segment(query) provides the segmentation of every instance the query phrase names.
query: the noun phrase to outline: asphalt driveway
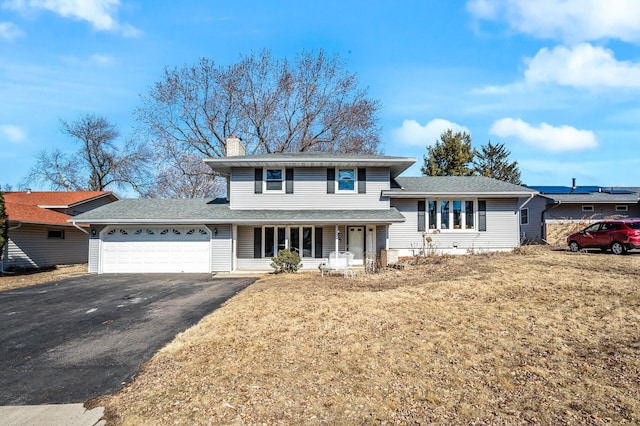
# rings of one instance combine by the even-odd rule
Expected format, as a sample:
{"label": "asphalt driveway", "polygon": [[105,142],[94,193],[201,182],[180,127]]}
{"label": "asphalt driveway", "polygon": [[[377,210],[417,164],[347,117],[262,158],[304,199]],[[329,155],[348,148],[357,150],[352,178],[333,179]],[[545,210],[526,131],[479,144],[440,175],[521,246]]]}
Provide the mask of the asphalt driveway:
{"label": "asphalt driveway", "polygon": [[0,292],[0,405],[44,404],[78,402],[116,391],[132,379],[143,363],[152,357],[154,353],[180,333],[217,308],[236,293],[254,282],[254,278],[214,277],[209,274],[106,274],[77,277],[27,288]]}

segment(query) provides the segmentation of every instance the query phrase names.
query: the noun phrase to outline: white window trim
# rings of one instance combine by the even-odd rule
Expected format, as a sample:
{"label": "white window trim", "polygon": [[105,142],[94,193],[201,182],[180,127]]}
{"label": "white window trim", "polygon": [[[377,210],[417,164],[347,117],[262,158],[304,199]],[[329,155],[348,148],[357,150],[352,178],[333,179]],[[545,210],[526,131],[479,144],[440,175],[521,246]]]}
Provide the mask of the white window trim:
{"label": "white window trim", "polygon": [[620,212],[628,212],[628,205],[616,205],[615,207],[615,211]]}
{"label": "white window trim", "polygon": [[[341,193],[346,194],[344,193],[350,194],[357,193],[358,189],[358,179],[357,168],[343,167],[336,167],[335,172],[336,179],[335,180],[335,193]],[[339,170],[349,170],[353,172],[353,181],[354,185],[353,189],[345,190],[340,190],[339,179]]]}
{"label": "white window trim", "polygon": [[[425,199],[426,204],[425,219],[425,227],[427,233],[437,230],[442,233],[447,233],[451,232],[456,233],[478,233],[478,199],[462,198],[440,198],[438,199]],[[461,223],[460,228],[454,228],[452,227],[454,215],[453,210],[453,201],[461,201]],[[443,201],[449,201],[450,205],[449,212],[449,228],[442,228],[442,221],[441,202]],[[466,201],[473,201],[473,213],[474,227],[469,229],[466,228]],[[429,201],[436,201],[436,228],[430,228],[429,219]]]}
{"label": "white window trim", "polygon": [[[520,225],[528,225],[529,223],[529,210],[528,208],[524,208],[520,210]],[[527,212],[526,217],[526,222],[523,222],[523,219],[522,212],[525,211]]]}
{"label": "white window trim", "polygon": [[594,206],[595,205],[582,205],[582,211],[585,212],[593,212],[595,211]]}
{"label": "white window trim", "polygon": [[[274,193],[278,194],[285,193],[286,189],[286,170],[283,168],[265,168],[263,171],[263,193],[269,193],[274,194]],[[267,180],[267,172],[270,170],[277,170],[281,171],[282,180],[281,181],[281,189],[277,190],[268,189]],[[274,179],[272,182],[276,182]]]}

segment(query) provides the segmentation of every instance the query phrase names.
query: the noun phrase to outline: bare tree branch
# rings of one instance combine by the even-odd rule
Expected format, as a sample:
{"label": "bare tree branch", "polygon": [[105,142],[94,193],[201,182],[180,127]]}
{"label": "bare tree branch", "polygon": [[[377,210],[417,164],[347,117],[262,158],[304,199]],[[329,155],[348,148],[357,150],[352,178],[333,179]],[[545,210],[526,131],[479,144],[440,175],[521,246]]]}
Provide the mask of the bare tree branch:
{"label": "bare tree branch", "polygon": [[116,126],[103,117],[92,114],[86,114],[71,122],[61,119],[62,132],[74,138],[79,147],[76,151],[66,154],[57,149],[50,151],[45,150],[37,153],[35,166],[30,170],[25,180],[26,184],[43,183],[54,189],[61,189],[73,191],[86,190],[94,191],[111,189],[113,187],[124,189],[131,188],[139,194],[146,194],[150,183],[149,166],[153,157],[146,144],[127,141],[124,148],[119,149],[114,142],[120,136]]}

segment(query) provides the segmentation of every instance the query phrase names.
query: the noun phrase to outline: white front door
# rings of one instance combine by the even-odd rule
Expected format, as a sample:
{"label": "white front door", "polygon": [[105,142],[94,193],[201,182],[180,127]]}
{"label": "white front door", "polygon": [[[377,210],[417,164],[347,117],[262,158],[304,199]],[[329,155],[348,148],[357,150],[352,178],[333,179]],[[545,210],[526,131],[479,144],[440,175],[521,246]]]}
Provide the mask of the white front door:
{"label": "white front door", "polygon": [[348,227],[348,245],[347,250],[354,254],[354,260],[362,260],[364,257],[364,242],[365,228],[361,226],[359,227]]}

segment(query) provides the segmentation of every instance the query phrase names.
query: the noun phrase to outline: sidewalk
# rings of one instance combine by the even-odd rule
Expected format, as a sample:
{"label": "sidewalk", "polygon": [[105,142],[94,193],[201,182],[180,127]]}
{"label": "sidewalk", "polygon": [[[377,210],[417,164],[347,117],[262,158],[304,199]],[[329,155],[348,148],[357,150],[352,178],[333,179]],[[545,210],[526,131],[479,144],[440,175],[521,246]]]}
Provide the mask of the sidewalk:
{"label": "sidewalk", "polygon": [[107,424],[104,420],[100,420],[104,412],[104,407],[97,407],[90,410],[86,410],[81,402],[73,404],[38,405],[16,406],[0,406],[0,424],[3,426],[19,426],[28,425],[51,426],[103,426]]}

